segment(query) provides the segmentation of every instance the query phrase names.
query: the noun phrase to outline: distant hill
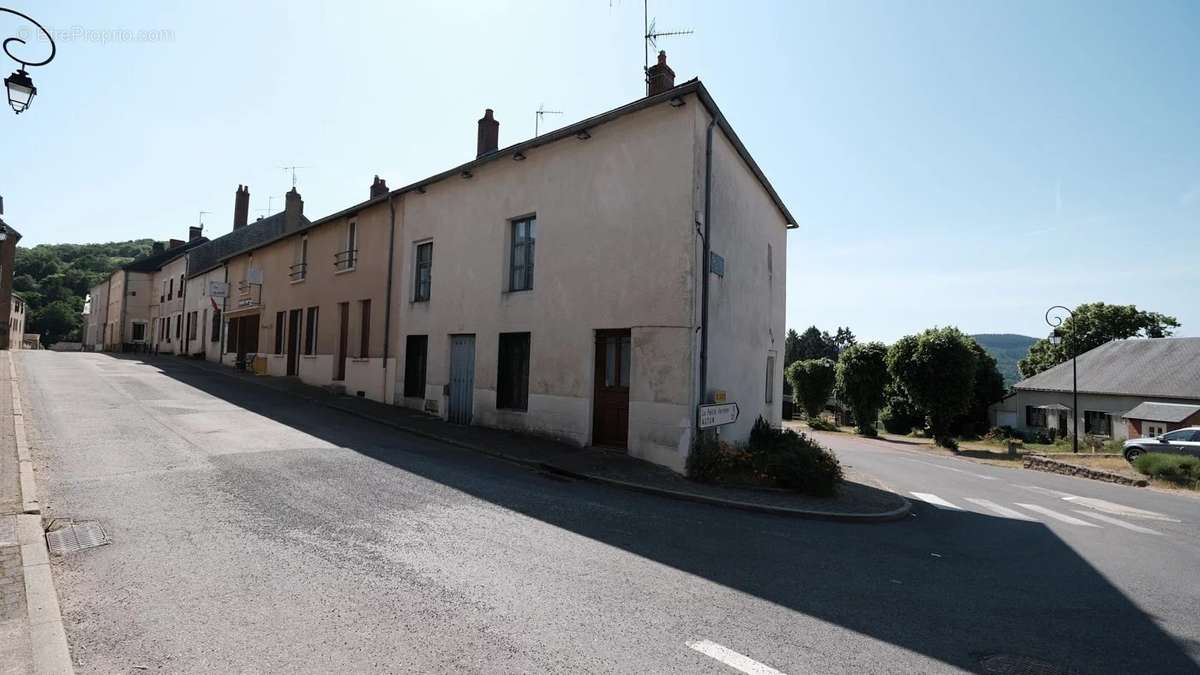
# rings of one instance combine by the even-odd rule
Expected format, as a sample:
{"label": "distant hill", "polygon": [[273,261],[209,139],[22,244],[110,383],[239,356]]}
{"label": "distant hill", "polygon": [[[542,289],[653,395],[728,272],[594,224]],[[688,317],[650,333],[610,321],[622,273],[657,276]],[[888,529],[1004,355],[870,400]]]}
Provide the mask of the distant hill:
{"label": "distant hill", "polygon": [[980,334],[971,336],[996,359],[998,368],[1004,378],[1006,386],[1011,386],[1022,379],[1017,366],[1018,362],[1026,356],[1031,346],[1036,342],[1037,338],[1014,334]]}

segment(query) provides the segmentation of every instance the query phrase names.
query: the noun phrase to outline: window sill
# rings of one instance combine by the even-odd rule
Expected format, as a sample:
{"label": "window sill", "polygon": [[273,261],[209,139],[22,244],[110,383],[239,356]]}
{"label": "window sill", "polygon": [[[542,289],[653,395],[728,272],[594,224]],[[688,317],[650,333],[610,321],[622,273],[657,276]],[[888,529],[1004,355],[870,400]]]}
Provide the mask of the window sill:
{"label": "window sill", "polygon": [[335,271],[335,275],[339,275],[348,273],[356,271],[356,267],[351,267],[349,268],[343,269]]}
{"label": "window sill", "polygon": [[496,410],[499,413],[513,414],[524,415],[528,413],[528,408],[524,409],[507,408],[497,407]]}
{"label": "window sill", "polygon": [[293,285],[302,283],[306,281],[306,278],[300,278],[298,279],[292,279],[289,283]]}
{"label": "window sill", "polygon": [[370,358],[365,358],[360,357],[356,358],[351,358],[349,359],[351,363],[368,363],[370,360]]}
{"label": "window sill", "polygon": [[509,289],[502,291],[502,295],[508,295],[526,293],[532,292],[534,288],[530,288],[514,289]]}
{"label": "window sill", "polygon": [[410,304],[416,305],[417,304],[428,304],[431,300],[428,298],[424,298],[422,299],[414,299],[410,301]]}
{"label": "window sill", "polygon": [[315,360],[318,358],[317,355],[301,355],[300,359],[305,360]]}

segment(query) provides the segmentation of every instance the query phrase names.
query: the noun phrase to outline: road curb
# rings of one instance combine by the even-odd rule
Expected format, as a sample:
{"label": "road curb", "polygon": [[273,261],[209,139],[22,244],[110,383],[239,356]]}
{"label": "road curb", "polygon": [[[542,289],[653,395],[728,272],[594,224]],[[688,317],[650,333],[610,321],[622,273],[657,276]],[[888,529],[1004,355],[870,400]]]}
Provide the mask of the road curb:
{"label": "road curb", "polygon": [[10,353],[7,358],[12,389],[12,410],[19,465],[19,480],[24,514],[17,514],[17,535],[20,546],[34,675],[72,675],[74,670],[50,564],[37,495],[32,460],[25,432],[25,422],[15,366]]}
{"label": "road curb", "polygon": [[[584,480],[622,489],[687,501],[747,511],[808,519],[840,522],[871,523],[891,522],[903,519],[912,511],[911,500],[893,492],[902,502],[901,506],[890,511],[865,514],[788,508],[719,498],[619,480],[591,474],[573,471],[543,460],[533,460],[500,452],[450,437],[364,413],[339,405],[334,401],[326,401],[271,386],[265,383],[255,382],[261,386],[319,404],[330,409],[407,433],[527,467],[534,468],[580,480]],[[203,366],[187,364],[199,369],[207,369]],[[236,377],[232,372],[227,374]]]}
{"label": "road curb", "polygon": [[901,506],[890,511],[864,514],[845,512],[799,509],[732,500],[657,487],[568,470],[545,461],[541,466],[545,470],[581,480],[586,480],[627,490],[662,496],[675,499],[731,508],[741,510],[807,519],[840,522],[870,523],[891,522],[903,519],[911,512],[912,506],[911,501],[901,495],[896,495],[902,502]]}

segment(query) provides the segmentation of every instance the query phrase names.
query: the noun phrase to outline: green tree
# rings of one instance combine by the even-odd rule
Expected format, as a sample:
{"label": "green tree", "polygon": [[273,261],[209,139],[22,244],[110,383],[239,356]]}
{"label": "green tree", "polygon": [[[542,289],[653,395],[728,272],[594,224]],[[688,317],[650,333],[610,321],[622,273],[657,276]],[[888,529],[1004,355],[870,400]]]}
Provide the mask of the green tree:
{"label": "green tree", "polygon": [[955,432],[961,435],[980,435],[986,433],[990,426],[989,407],[1003,398],[1006,391],[1003,375],[999,371],[996,361],[989,352],[970,337],[976,360],[976,366],[972,400],[966,413],[958,418],[953,425]]}
{"label": "green tree", "polygon": [[888,348],[881,342],[870,342],[863,344],[851,344],[840,354],[836,369],[836,385],[840,395],[845,398],[854,414],[859,434],[869,436],[877,435],[875,425],[879,411],[884,402],[884,390],[890,379],[887,362]]}
{"label": "green tree", "polygon": [[51,303],[35,312],[33,316],[32,326],[27,332],[35,332],[43,336],[43,341],[46,347],[60,341],[72,341],[78,338],[82,321],[80,310],[67,301],[59,300]]}
{"label": "green tree", "polygon": [[794,395],[809,419],[817,417],[827,402],[834,387],[836,375],[836,366],[832,360],[824,358],[797,361],[787,368],[785,376],[791,384]]}
{"label": "green tree", "polygon": [[784,352],[785,369],[796,361],[800,360],[800,335],[793,329],[789,329],[785,337]]}
{"label": "green tree", "polygon": [[1140,310],[1134,305],[1111,305],[1101,302],[1080,304],[1058,329],[1062,339],[1059,345],[1053,345],[1048,338],[1038,340],[1030,349],[1029,354],[1017,364],[1023,378],[1028,378],[1069,359],[1074,355],[1082,354],[1113,340],[1140,337],[1154,338],[1170,336],[1180,324],[1174,317],[1154,312]]}
{"label": "green tree", "polygon": [[936,444],[956,450],[956,443],[949,434],[953,420],[967,411],[972,401],[976,368],[974,341],[955,327],[929,329],[917,335],[903,337],[892,346],[887,355],[888,370],[917,407],[926,413]]}
{"label": "green tree", "polygon": [[912,401],[902,387],[892,378],[885,388],[884,393],[885,402],[880,414],[880,420],[886,430],[891,433],[908,435],[915,428],[919,427],[923,428],[925,423],[925,414]]}

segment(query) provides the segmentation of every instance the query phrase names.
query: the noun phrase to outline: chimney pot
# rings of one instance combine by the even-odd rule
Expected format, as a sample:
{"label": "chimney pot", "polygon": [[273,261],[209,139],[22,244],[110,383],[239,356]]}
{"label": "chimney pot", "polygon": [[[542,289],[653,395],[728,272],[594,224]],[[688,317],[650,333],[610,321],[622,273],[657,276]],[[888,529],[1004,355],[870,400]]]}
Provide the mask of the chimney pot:
{"label": "chimney pot", "polygon": [[660,94],[673,88],[675,73],[667,64],[667,60],[665,51],[660,51],[658,57],[656,65],[650,67],[647,72],[648,90],[648,96],[652,96]]}
{"label": "chimney pot", "polygon": [[233,229],[235,230],[248,225],[249,200],[249,191],[247,186],[239,184],[235,197],[235,204]]}
{"label": "chimney pot", "polygon": [[485,110],[484,117],[478,121],[477,154],[477,158],[495,152],[498,148],[498,132],[499,122],[494,119],[494,114],[492,109],[489,108]]}

